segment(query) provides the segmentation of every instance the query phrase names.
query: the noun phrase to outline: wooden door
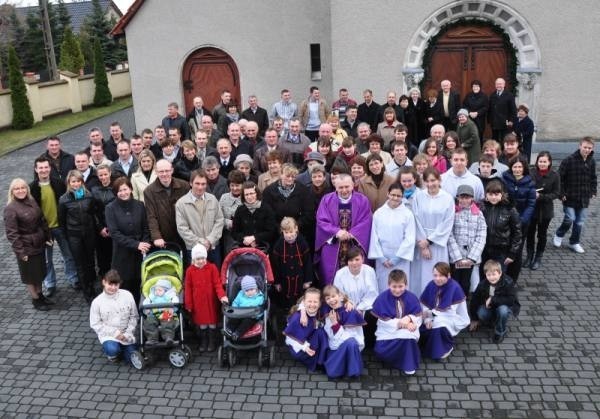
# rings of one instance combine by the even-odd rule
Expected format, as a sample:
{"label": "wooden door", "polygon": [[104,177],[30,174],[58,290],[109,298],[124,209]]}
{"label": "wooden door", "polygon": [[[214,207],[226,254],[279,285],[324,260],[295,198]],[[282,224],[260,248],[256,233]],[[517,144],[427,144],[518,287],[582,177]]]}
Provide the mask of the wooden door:
{"label": "wooden door", "polygon": [[200,95],[204,101],[204,106],[210,110],[219,103],[222,90],[227,89],[232,93],[232,100],[239,104],[240,102],[240,92],[239,75],[237,67],[233,59],[225,52],[216,48],[203,48],[196,51],[189,56],[184,65],[182,76],[183,80],[184,96],[186,113],[193,109],[193,98]]}
{"label": "wooden door", "polygon": [[477,80],[481,81],[483,92],[488,95],[494,91],[494,83],[496,78],[501,77],[507,81],[507,89],[510,89],[509,65],[512,58],[509,53],[505,50],[501,36],[494,32],[491,28],[483,26],[462,25],[450,29],[441,36],[434,47],[430,65],[425,71],[425,92],[431,87],[439,91],[441,81],[447,79],[452,82],[452,88],[460,93],[461,102],[471,90],[471,81]]}

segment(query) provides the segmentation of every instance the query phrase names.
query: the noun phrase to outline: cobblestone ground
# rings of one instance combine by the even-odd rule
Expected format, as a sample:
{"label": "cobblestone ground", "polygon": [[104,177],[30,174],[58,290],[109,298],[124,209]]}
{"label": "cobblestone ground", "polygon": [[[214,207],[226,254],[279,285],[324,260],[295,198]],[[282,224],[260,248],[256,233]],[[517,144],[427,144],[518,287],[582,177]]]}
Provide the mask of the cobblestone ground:
{"label": "cobblestone ground", "polygon": [[[216,354],[200,355],[195,351],[192,363],[180,370],[172,368],[164,358],[148,369],[140,372],[125,365],[110,365],[101,354],[100,346],[88,323],[88,309],[81,296],[66,286],[60,270],[56,309],[46,313],[35,312],[20,281],[13,253],[4,239],[0,243],[0,255],[4,261],[0,283],[0,417],[7,417],[187,417],[423,417],[598,418],[600,409],[600,386],[598,354],[600,348],[598,304],[600,297],[597,273],[593,263],[598,260],[600,229],[597,224],[598,200],[592,203],[582,245],[587,249],[583,256],[564,249],[547,248],[543,269],[535,272],[525,269],[520,281],[522,313],[518,321],[511,322],[507,339],[500,345],[490,344],[486,331],[464,332],[458,337],[456,349],[447,363],[425,361],[415,376],[408,378],[381,365],[368,351],[365,355],[365,375],[356,381],[329,381],[322,373],[311,374],[290,359],[283,348],[277,347],[278,365],[269,369],[256,367],[255,352],[242,355],[238,365],[231,369],[217,367]],[[20,176],[31,179],[32,160],[43,151],[44,144],[35,144],[0,159],[0,203],[4,208],[8,184],[13,177]],[[68,151],[75,151],[86,144],[86,130],[96,124],[106,131],[111,121],[120,119],[128,136],[133,132],[132,110],[126,110],[61,135]],[[5,238],[2,224],[0,235]]]}

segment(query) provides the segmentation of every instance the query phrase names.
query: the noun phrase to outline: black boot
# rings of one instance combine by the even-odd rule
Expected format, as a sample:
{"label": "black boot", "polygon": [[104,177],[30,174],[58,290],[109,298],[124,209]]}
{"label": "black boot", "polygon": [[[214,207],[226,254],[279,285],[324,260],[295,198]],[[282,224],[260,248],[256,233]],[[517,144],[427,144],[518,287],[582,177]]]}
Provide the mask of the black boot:
{"label": "black boot", "polygon": [[541,253],[537,253],[532,263],[531,264],[531,270],[536,270],[540,268],[543,255]]}
{"label": "black boot", "polygon": [[216,350],[217,344],[217,337],[218,331],[215,329],[208,329],[208,342],[207,349],[205,349],[209,352],[212,352]]}
{"label": "black boot", "polygon": [[526,259],[523,262],[522,266],[525,267],[530,268],[534,259],[535,259],[534,252],[532,251],[530,252],[528,251]]}
{"label": "black boot", "polygon": [[46,304],[39,298],[35,299],[32,299],[32,303],[34,308],[37,310],[42,311],[46,311],[50,310],[50,306]]}
{"label": "black boot", "polygon": [[208,347],[208,341],[209,329],[200,329],[199,333],[200,341],[199,348],[199,352],[206,352]]}

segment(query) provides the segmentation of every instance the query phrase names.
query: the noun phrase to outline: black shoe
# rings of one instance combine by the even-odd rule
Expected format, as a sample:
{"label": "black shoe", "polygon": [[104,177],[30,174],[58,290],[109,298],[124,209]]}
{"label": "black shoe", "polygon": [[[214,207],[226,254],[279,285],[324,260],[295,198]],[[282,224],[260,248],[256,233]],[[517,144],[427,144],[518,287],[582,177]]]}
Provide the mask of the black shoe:
{"label": "black shoe", "polygon": [[76,290],[77,291],[81,290],[82,289],[80,283],[78,282],[76,283],[75,283],[71,285],[72,289]]}
{"label": "black shoe", "polygon": [[54,301],[49,299],[41,292],[37,295],[39,295],[39,298],[43,304],[48,305],[54,305],[55,303]]}
{"label": "black shoe", "polygon": [[494,334],[493,339],[492,339],[494,343],[499,344],[503,342],[504,338],[504,336],[496,334]]}
{"label": "black shoe", "polygon": [[536,255],[530,267],[532,271],[533,270],[536,270],[540,268],[541,264],[542,256],[540,255]]}
{"label": "black shoe", "polygon": [[50,287],[46,289],[46,292],[45,297],[51,297],[55,294],[56,290],[56,287]]}
{"label": "black shoe", "polygon": [[42,311],[46,311],[50,310],[50,306],[46,304],[39,298],[35,299],[32,299],[32,303],[34,308],[37,310]]}
{"label": "black shoe", "polygon": [[174,341],[172,337],[167,337],[165,340],[165,342],[167,346],[168,347],[172,347],[174,345]]}

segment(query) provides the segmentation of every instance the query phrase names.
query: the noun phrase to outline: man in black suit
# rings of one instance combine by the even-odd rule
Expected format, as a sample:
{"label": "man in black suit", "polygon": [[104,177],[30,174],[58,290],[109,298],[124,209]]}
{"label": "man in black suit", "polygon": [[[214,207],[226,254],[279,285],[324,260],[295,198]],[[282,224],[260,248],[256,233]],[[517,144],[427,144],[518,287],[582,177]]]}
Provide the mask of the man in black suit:
{"label": "man in black suit", "polygon": [[492,130],[492,138],[501,143],[502,144],[504,136],[512,129],[513,121],[516,117],[516,113],[517,113],[514,96],[509,91],[505,90],[505,80],[499,77],[495,82],[496,91],[490,95],[488,115],[488,121],[490,122]]}
{"label": "man in black suit", "polygon": [[443,114],[442,124],[444,125],[446,131],[455,130],[457,125],[457,113],[461,105],[459,93],[451,89],[452,86],[450,80],[443,80],[441,83],[441,89],[438,94],[438,101],[442,104]]}
{"label": "man in black suit", "polygon": [[378,121],[378,113],[381,106],[373,100],[373,95],[371,89],[367,89],[363,91],[364,102],[358,106],[357,120],[368,123],[371,129],[374,133],[377,129]]}
{"label": "man in black suit", "polygon": [[89,159],[89,155],[84,151],[80,151],[74,155],[74,159],[75,167],[82,175],[84,180],[85,187],[90,191],[94,188],[100,186],[100,182],[96,174],[95,170],[90,164]]}
{"label": "man in black suit", "polygon": [[254,95],[250,95],[248,99],[249,107],[242,112],[241,117],[249,121],[257,122],[256,123],[258,126],[258,136],[263,137],[266,131],[269,126],[269,121],[268,114],[267,110],[263,108],[258,106],[257,97]]}
{"label": "man in black suit", "polygon": [[355,138],[357,137],[357,127],[361,121],[357,119],[358,114],[358,110],[357,106],[349,105],[346,110],[345,119],[340,123],[340,127],[345,130],[348,136]]}

